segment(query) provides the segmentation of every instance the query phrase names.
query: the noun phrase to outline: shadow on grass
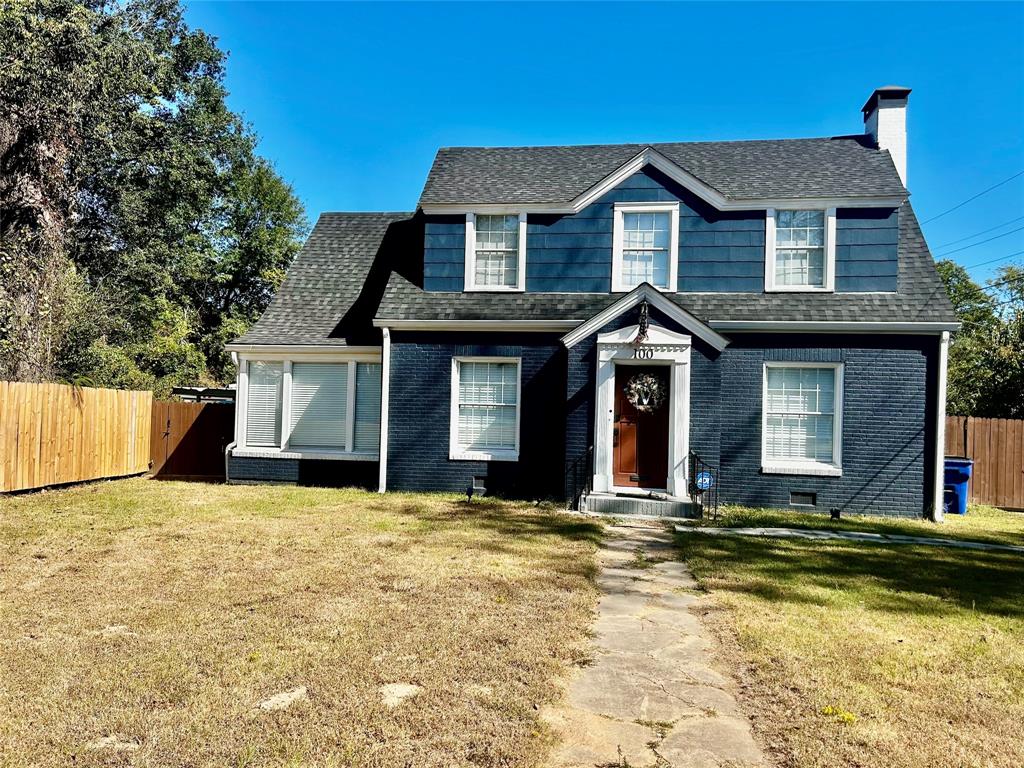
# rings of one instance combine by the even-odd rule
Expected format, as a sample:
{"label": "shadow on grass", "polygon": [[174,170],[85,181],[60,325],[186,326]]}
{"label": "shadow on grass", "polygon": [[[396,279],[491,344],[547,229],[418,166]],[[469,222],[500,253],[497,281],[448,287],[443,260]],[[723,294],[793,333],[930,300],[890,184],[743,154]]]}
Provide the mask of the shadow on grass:
{"label": "shadow on grass", "polygon": [[775,603],[830,605],[854,600],[869,609],[943,617],[964,610],[1015,618],[1024,617],[1024,557],[1018,554],[848,542],[802,542],[740,537],[713,537],[690,533],[677,534],[676,542],[699,579],[713,582],[712,590],[742,592]]}

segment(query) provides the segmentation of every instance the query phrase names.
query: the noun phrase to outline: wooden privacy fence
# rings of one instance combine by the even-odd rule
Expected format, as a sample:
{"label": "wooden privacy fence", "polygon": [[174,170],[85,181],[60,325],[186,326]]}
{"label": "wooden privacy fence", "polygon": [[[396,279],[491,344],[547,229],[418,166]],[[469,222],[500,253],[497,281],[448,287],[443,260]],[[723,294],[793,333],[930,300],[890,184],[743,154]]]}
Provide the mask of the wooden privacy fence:
{"label": "wooden privacy fence", "polygon": [[13,491],[145,472],[149,468],[152,392],[85,388],[54,384],[10,382],[0,382],[0,491]]}
{"label": "wooden privacy fence", "polygon": [[203,403],[158,401],[153,403],[151,443],[152,475],[161,479],[186,479],[210,481],[221,481],[225,479],[224,449],[233,440],[235,407],[233,403]]}
{"label": "wooden privacy fence", "polygon": [[1024,510],[1024,420],[978,418],[948,415],[946,423],[946,456],[964,456],[974,460],[973,474],[969,486],[970,501],[1011,509]]}

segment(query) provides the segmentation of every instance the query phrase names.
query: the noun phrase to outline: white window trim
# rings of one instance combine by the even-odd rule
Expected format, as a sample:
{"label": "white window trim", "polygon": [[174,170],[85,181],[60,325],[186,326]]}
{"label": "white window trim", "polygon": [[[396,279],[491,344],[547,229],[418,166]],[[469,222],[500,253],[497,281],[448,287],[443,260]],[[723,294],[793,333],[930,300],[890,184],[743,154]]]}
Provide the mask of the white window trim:
{"label": "white window trim", "polygon": [[679,238],[679,202],[623,202],[614,204],[613,256],[612,261],[612,292],[630,292],[638,286],[624,286],[622,279],[624,224],[624,213],[670,213],[670,228],[668,276],[667,287],[651,286],[664,293],[676,292],[678,285]]}
{"label": "white window trim", "polygon": [[[842,475],[842,439],[844,363],[817,362],[764,361],[762,379],[761,424],[761,469],[764,474],[782,474],[838,477]],[[767,405],[768,389],[767,374],[769,368],[809,368],[820,369],[829,368],[834,371],[835,381],[833,424],[833,462],[829,462],[770,459],[767,456]]]}
{"label": "white window trim", "polygon": [[524,292],[526,284],[526,250],[527,228],[527,213],[516,210],[504,210],[500,211],[488,211],[486,215],[518,215],[518,221],[517,286],[477,286],[475,282],[475,268],[476,252],[475,233],[476,213],[466,213],[464,284],[464,291],[495,292]]}
{"label": "white window trim", "polygon": [[[355,382],[357,363],[382,363],[381,352],[375,351],[354,353],[322,352],[310,352],[241,354],[239,360],[239,381],[237,399],[236,434],[236,447],[232,451],[232,455],[242,457],[322,459],[370,461],[378,460],[378,452],[354,450]],[[298,448],[290,445],[292,366],[296,362],[314,362],[348,364],[348,378],[346,432],[344,436],[344,447],[332,448]],[[250,362],[281,362],[283,369],[281,416],[281,447],[251,446],[246,443],[246,417],[248,402],[248,367]]]}
{"label": "white window trim", "polygon": [[[765,253],[765,292],[798,292],[802,293],[813,292],[834,292],[836,265],[836,207],[830,207],[822,209],[814,207],[800,208],[796,207],[782,209],[770,208],[766,210]],[[775,286],[776,229],[776,210],[823,210],[825,215],[824,250],[824,286]]]}
{"label": "white window trim", "polygon": [[[518,461],[520,446],[520,427],[522,407],[522,388],[521,384],[522,368],[522,357],[482,356],[457,356],[452,358],[451,367],[451,400],[449,442],[449,460]],[[516,367],[516,406],[515,429],[515,449],[483,451],[462,449],[459,443],[458,425],[459,419],[459,367],[462,362],[473,363],[514,363]]]}

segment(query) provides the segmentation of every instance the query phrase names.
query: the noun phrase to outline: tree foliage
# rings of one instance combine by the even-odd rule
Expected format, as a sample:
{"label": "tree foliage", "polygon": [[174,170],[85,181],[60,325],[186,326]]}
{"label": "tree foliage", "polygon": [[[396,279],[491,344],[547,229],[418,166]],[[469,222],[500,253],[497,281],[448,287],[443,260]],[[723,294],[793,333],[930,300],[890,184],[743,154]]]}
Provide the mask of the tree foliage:
{"label": "tree foliage", "polygon": [[211,36],[186,26],[177,0],[85,0],[0,0],[0,377],[33,380],[90,380],[98,385],[166,389],[175,384],[222,381],[230,375],[222,344],[245,329],[263,310],[308,230],[303,210],[290,188],[256,152],[255,134],[225,105],[224,56]]}
{"label": "tree foliage", "polygon": [[1024,269],[1013,265],[1005,266],[983,287],[972,280],[965,268],[947,259],[937,265],[962,327],[953,337],[949,353],[947,411],[953,414],[1000,418],[1024,418]]}

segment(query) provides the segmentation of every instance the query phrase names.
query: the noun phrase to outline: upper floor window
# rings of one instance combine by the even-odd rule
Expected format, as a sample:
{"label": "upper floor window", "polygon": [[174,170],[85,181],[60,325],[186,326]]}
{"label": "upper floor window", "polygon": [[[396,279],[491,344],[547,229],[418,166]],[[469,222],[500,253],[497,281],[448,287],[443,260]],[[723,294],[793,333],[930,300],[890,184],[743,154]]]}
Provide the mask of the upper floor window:
{"label": "upper floor window", "polygon": [[664,203],[620,203],[615,205],[612,286],[612,291],[628,291],[645,282],[663,290],[675,291],[678,266],[678,245],[679,213],[678,202]]}
{"label": "upper floor window", "polygon": [[468,214],[466,238],[466,290],[503,291],[520,291],[525,289],[525,260],[526,214]]}
{"label": "upper floor window", "polygon": [[777,210],[770,209],[767,213],[766,224],[766,291],[832,291],[834,284],[835,262],[835,209]]}

